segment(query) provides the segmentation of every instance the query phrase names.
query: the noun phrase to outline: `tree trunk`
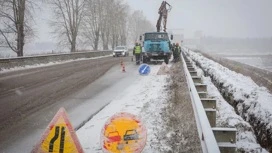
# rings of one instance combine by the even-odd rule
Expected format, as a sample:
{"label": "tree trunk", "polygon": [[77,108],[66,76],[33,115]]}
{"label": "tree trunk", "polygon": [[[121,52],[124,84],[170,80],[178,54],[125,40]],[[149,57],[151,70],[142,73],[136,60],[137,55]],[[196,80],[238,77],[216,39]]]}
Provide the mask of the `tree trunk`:
{"label": "tree trunk", "polygon": [[23,56],[24,41],[24,35],[23,28],[24,28],[22,24],[20,23],[19,22],[18,27],[19,31],[18,29],[17,40],[17,56],[19,57]]}
{"label": "tree trunk", "polygon": [[102,32],[101,37],[103,46],[103,50],[108,50],[108,45],[106,41],[106,39],[105,32]]}
{"label": "tree trunk", "polygon": [[100,30],[97,30],[95,33],[95,40],[94,44],[95,42],[94,46],[94,50],[98,50],[99,40]]}
{"label": "tree trunk", "polygon": [[126,45],[126,36],[125,35],[121,35],[121,45]]}
{"label": "tree trunk", "polygon": [[115,35],[115,46],[118,46],[119,43],[118,42],[119,38],[118,35]]}
{"label": "tree trunk", "polygon": [[112,45],[111,43],[112,49],[113,51],[115,47],[115,37],[113,35],[112,41]]}
{"label": "tree trunk", "polygon": [[108,42],[106,41],[104,42],[103,43],[103,50],[108,50],[109,49],[108,44]]}
{"label": "tree trunk", "polygon": [[25,0],[21,0],[19,3],[18,9],[18,14],[17,14],[19,18],[18,20],[17,27],[18,32],[17,35],[17,55],[18,57],[23,56],[24,45],[24,41],[25,37],[24,33],[25,11]]}
{"label": "tree trunk", "polygon": [[105,50],[109,50],[109,42],[110,32],[108,30],[106,33],[106,38],[105,42],[106,40],[105,45]]}
{"label": "tree trunk", "polygon": [[72,42],[71,45],[71,52],[76,52],[76,46],[75,42]]}
{"label": "tree trunk", "polygon": [[73,35],[72,41],[71,44],[71,52],[76,52],[76,35]]}

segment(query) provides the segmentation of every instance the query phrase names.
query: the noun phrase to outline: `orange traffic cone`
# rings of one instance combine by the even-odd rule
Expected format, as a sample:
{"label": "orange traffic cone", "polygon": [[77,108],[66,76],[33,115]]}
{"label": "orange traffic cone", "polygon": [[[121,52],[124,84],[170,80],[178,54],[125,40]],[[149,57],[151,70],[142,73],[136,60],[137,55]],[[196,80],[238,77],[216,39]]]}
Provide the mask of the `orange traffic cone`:
{"label": "orange traffic cone", "polygon": [[126,72],[124,63],[122,66],[122,72]]}
{"label": "orange traffic cone", "polygon": [[123,60],[121,60],[120,64],[122,67],[123,63]]}
{"label": "orange traffic cone", "polygon": [[123,59],[122,59],[120,64],[122,68],[122,72],[126,72],[125,69],[125,65],[123,61]]}

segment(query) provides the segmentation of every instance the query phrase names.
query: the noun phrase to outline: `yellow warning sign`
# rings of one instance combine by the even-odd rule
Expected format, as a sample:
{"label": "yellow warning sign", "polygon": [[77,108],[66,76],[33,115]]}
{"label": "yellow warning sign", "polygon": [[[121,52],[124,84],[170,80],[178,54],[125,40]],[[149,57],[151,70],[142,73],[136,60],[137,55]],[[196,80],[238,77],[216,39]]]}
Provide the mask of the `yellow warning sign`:
{"label": "yellow warning sign", "polygon": [[143,149],[145,145],[146,141],[146,133],[147,133],[146,129],[142,123],[139,118],[138,118],[134,115],[127,113],[118,113],[109,119],[102,130],[101,135],[101,141],[102,147],[104,152],[115,153],[140,153]]}
{"label": "yellow warning sign", "polygon": [[33,150],[32,153],[83,153],[83,150],[76,135],[74,130],[69,121],[66,113],[64,108],[61,108],[55,116],[47,128],[41,140],[36,146]]}

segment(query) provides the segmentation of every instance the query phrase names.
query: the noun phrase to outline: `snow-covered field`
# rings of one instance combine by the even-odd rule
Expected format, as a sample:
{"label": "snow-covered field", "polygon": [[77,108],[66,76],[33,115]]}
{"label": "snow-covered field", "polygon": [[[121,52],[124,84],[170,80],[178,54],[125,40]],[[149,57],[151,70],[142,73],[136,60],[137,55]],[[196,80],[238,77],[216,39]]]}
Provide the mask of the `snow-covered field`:
{"label": "snow-covered field", "polygon": [[260,87],[250,78],[237,73],[228,69],[213,61],[206,58],[200,54],[192,52],[188,52],[190,57],[203,69],[206,74],[208,74],[224,94],[225,98],[227,97],[229,100],[228,102],[234,105],[236,112],[237,110],[238,116],[235,112],[231,105],[228,104],[220,95],[211,82],[211,80],[207,78],[204,79],[208,85],[209,94],[217,99],[218,99],[218,108],[219,110],[218,115],[219,119],[217,124],[224,126],[234,126],[238,129],[237,142],[238,147],[243,148],[248,151],[252,149],[256,152],[260,152],[259,146],[256,142],[256,136],[253,135],[253,129],[258,131],[259,140],[261,139],[262,143],[269,142],[269,131],[272,131],[272,96],[266,88]]}
{"label": "snow-covered field", "polygon": [[257,57],[234,57],[236,56],[232,57],[225,57],[228,59],[243,63],[248,65],[263,69],[267,70],[272,72],[272,56],[270,55],[266,57],[255,56]]}
{"label": "snow-covered field", "polygon": [[167,102],[167,94],[166,89],[168,75],[158,75],[156,74],[160,66],[152,66],[151,73],[147,76],[143,76],[134,82],[127,89],[119,90],[123,92],[118,93],[118,88],[116,98],[112,100],[110,104],[97,114],[88,122],[81,128],[77,132],[80,141],[83,148],[86,153],[98,153],[102,152],[100,141],[100,137],[101,131],[105,124],[108,119],[115,114],[121,112],[127,112],[139,116],[146,127],[148,136],[146,145],[143,152],[148,153],[160,152],[157,150],[161,147],[166,147],[166,145],[157,146],[158,142],[156,135],[162,131],[161,126],[161,110],[166,106]]}

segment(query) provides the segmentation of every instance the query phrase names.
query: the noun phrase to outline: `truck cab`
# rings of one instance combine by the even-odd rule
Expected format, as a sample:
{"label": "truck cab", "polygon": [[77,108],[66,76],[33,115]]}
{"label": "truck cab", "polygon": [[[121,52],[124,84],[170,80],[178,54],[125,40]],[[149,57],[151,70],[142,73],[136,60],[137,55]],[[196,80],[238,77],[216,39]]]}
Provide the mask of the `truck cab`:
{"label": "truck cab", "polygon": [[[171,49],[171,42],[169,38],[169,36],[167,32],[149,32],[144,34],[143,47],[144,48],[142,52],[143,59],[143,63],[147,63],[150,62],[151,59],[156,60],[164,60],[165,63],[168,64],[172,54]],[[173,35],[171,35],[171,40],[173,39]],[[142,36],[140,36],[140,40],[142,41]]]}

